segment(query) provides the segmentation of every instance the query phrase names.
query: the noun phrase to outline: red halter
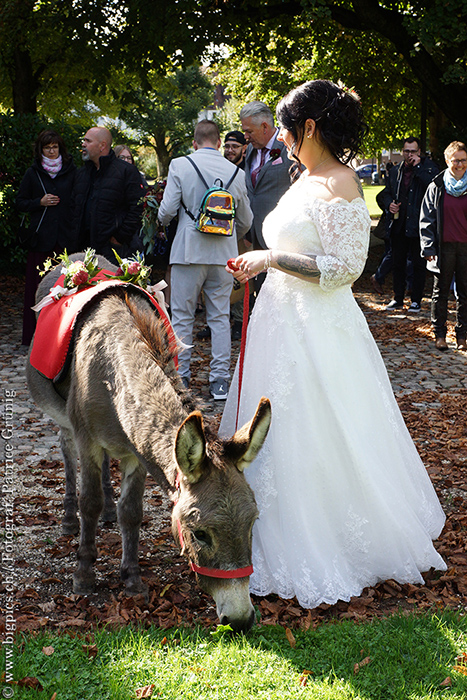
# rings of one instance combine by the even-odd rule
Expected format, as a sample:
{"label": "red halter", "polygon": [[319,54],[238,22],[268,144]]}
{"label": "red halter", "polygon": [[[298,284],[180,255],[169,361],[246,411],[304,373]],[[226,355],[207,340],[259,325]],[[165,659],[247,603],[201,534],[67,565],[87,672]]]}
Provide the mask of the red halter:
{"label": "red halter", "polygon": [[[251,565],[241,568],[230,570],[214,569],[202,567],[191,561],[190,562],[190,566],[193,571],[199,574],[210,577],[225,579],[231,579],[247,577],[253,573],[253,566]],[[184,544],[183,535],[179,518],[176,521],[181,549],[183,550]],[[180,472],[178,472],[176,482],[177,494],[180,490]],[[178,501],[178,497],[174,501],[174,505],[176,505]]]}

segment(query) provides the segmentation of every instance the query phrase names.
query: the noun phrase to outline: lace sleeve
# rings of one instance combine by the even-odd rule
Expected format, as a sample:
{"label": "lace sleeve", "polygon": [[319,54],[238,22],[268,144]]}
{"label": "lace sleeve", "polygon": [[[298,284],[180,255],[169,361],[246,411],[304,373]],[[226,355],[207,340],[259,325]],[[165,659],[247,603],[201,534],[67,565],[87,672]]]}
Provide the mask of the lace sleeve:
{"label": "lace sleeve", "polygon": [[327,202],[323,200],[316,200],[313,204],[313,215],[321,242],[325,254],[317,256],[317,264],[321,274],[320,279],[320,285],[323,290],[330,291],[336,287],[351,284],[362,274],[368,253],[370,225],[370,218],[364,200],[358,198],[350,202],[343,200],[336,202]]}

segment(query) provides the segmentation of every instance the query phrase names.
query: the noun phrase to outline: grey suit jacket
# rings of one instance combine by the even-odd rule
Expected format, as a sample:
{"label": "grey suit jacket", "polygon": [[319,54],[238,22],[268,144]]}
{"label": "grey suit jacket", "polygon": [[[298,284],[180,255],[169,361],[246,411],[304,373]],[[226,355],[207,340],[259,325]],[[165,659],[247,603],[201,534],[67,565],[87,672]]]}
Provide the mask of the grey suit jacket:
{"label": "grey suit jacket", "polygon": [[[238,255],[237,239],[243,237],[250,227],[253,219],[245,183],[245,173],[239,168],[235,178],[229,187],[229,191],[234,195],[236,207],[235,230],[237,235],[226,237],[205,234],[197,230],[193,221],[182,206],[182,201],[191,213],[196,217],[206,188],[199,176],[184,156],[172,160],[169,169],[167,184],[157,218],[166,226],[178,213],[178,226],[171,250],[170,264],[218,264],[225,265],[228,259]],[[218,177],[226,185],[237,167],[222,156],[220,152],[212,148],[200,148],[189,156],[195,162],[210,187]]]}
{"label": "grey suit jacket", "polygon": [[257,178],[256,187],[253,187],[251,179],[251,165],[255,150],[250,144],[247,149],[245,160],[245,176],[247,189],[254,218],[251,237],[254,248],[267,248],[262,235],[262,228],[264,219],[275,207],[277,203],[290,185],[289,169],[293,163],[288,159],[286,145],[276,139],[273,145],[273,149],[280,149],[280,156],[274,160],[270,158],[266,161]]}

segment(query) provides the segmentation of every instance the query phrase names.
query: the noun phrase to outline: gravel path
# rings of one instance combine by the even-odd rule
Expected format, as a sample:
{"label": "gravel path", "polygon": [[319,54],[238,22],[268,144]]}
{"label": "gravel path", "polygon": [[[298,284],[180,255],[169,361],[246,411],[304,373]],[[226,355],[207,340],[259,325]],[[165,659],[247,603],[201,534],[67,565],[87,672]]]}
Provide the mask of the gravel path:
{"label": "gravel path", "polygon": [[[21,280],[6,278],[0,284],[0,378],[2,402],[0,460],[14,459],[15,531],[16,586],[24,600],[33,587],[40,599],[34,609],[36,615],[39,608],[50,613],[49,601],[54,592],[71,589],[71,573],[75,565],[75,544],[60,536],[59,525],[62,514],[61,502],[63,497],[62,466],[49,464],[61,460],[57,426],[37,408],[29,396],[24,375],[27,350],[21,346],[22,292]],[[418,314],[384,311],[391,296],[376,297],[369,280],[372,269],[371,260],[368,268],[354,288],[356,298],[366,317],[382,353],[396,395],[399,399],[414,397],[410,408],[421,414],[428,409],[437,409],[442,394],[459,394],[459,401],[464,401],[467,387],[467,354],[455,351],[455,339],[451,329],[448,336],[449,351],[442,353],[435,349],[429,322],[429,300],[424,300],[422,312]],[[209,341],[196,341],[193,359],[192,389],[202,404],[204,412],[220,420],[224,403],[211,400],[208,390]],[[170,540],[168,500],[153,485],[145,500],[151,509],[151,518],[147,518],[142,530],[141,545],[142,556],[149,556],[152,544],[164,531]],[[196,317],[195,331],[205,326],[204,314]],[[100,586],[103,597],[109,594],[104,572]],[[240,343],[233,343],[232,369],[236,360]],[[118,527],[107,533],[108,541],[117,537]],[[154,521],[154,505],[160,516],[159,521]],[[177,553],[174,543],[163,545]],[[104,568],[112,555],[106,560],[105,550],[102,559]],[[450,321],[455,313],[451,304]],[[118,473],[114,469],[114,478],[118,483]],[[119,586],[116,572],[115,587]]]}

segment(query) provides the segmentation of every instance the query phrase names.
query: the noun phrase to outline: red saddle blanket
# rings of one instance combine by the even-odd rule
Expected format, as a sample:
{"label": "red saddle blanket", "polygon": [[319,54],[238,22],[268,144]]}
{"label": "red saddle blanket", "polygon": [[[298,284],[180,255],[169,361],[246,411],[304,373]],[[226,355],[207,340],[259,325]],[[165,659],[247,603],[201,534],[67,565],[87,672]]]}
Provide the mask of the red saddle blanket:
{"label": "red saddle blanket", "polygon": [[[97,285],[85,288],[70,296],[62,297],[58,300],[41,309],[37,322],[35,334],[29,359],[32,366],[46,377],[56,382],[60,381],[65,376],[71,361],[74,342],[74,332],[77,320],[84,309],[97,300],[102,294],[109,293],[116,287],[130,287],[147,298],[159,314],[164,323],[168,334],[170,346],[176,350],[177,345],[175,335],[168,318],[155,299],[146,291],[138,286],[118,280],[110,280],[106,279]],[[65,276],[61,275],[56,284],[62,286]],[[97,277],[103,277],[102,273]]]}

